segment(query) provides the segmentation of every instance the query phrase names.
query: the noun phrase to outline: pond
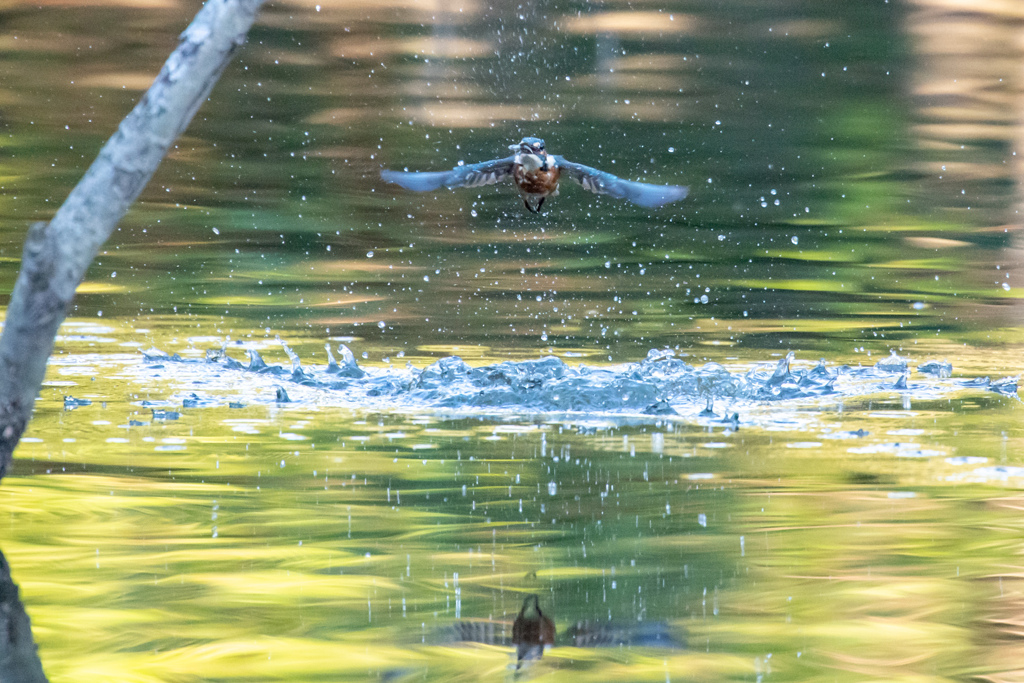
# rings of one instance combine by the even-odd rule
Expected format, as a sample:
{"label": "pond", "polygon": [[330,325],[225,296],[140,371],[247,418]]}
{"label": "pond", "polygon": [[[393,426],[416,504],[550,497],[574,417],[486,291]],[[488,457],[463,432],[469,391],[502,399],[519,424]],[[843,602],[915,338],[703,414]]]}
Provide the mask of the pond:
{"label": "pond", "polygon": [[[1,543],[50,681],[569,680],[579,681],[1020,680],[1022,660],[1024,436],[1016,379],[1024,369],[1022,285],[1024,184],[1024,35],[1016,8],[944,1],[825,3],[804,1],[446,3],[378,2],[268,5],[232,65],[94,264],[60,335],[33,422],[0,489],[8,520]],[[0,45],[0,304],[9,301],[27,225],[50,217],[149,83],[198,7],[191,2],[8,3]],[[511,185],[417,193],[381,181],[380,169],[439,170],[500,157],[523,136],[544,137],[549,151],[635,181],[690,186],[687,199],[655,210],[592,194],[569,182],[533,215]],[[556,642],[536,661],[517,662],[512,623],[530,594],[553,621]]]}

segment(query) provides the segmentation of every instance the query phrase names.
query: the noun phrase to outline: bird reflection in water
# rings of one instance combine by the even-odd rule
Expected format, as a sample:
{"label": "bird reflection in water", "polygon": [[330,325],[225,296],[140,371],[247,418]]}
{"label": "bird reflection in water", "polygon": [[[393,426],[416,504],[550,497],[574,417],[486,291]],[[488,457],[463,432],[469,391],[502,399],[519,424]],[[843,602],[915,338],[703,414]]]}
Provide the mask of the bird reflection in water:
{"label": "bird reflection in water", "polygon": [[[508,623],[497,621],[458,621],[445,631],[442,640],[450,642],[474,642],[495,645],[511,645],[515,647],[517,672],[527,663],[541,658],[546,648],[556,645],[556,628],[554,622],[541,608],[537,594],[529,594],[524,598],[522,606],[512,625],[512,636],[508,638]],[[623,622],[596,620],[581,620],[576,622],[565,632],[560,645],[585,648],[630,647],[685,648],[685,643],[668,623],[661,621]]]}
{"label": "bird reflection in water", "polygon": [[554,645],[556,632],[553,621],[541,611],[537,594],[531,594],[525,598],[521,609],[513,624],[513,643],[516,647],[517,655],[517,668],[521,667],[523,662],[540,658],[543,653],[544,647]]}

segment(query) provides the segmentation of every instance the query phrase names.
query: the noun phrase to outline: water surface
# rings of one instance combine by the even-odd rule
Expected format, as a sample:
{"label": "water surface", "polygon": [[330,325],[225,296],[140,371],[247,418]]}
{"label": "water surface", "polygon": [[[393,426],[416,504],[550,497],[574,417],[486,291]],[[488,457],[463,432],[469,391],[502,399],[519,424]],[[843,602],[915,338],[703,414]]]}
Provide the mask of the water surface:
{"label": "water surface", "polygon": [[[564,680],[1018,680],[1020,671],[1022,424],[1016,391],[990,391],[991,382],[1022,373],[1020,283],[1022,94],[1020,21],[996,6],[929,2],[585,3],[558,1],[526,5],[284,2],[266,7],[246,46],[90,271],[61,335],[33,424],[0,491],[9,524],[0,545],[21,591],[51,681]],[[27,224],[49,217],[153,77],[197,6],[177,2],[8,5],[0,48],[0,293],[8,297]],[[707,380],[666,400],[673,413],[525,405],[479,406],[470,390],[444,403],[306,384],[281,376],[200,366],[210,348],[247,363],[246,347],[290,372],[284,340],[312,373],[345,343],[365,372],[398,385],[450,355],[476,367],[549,358],[627,380],[652,349],[699,369],[721,366],[731,387],[750,375],[765,383],[790,351],[796,373],[852,368],[828,395],[738,396]],[[544,137],[551,151],[638,181],[690,184],[689,199],[654,212],[567,187],[537,216],[526,213],[512,187],[416,194],[380,182],[381,167],[435,170],[497,157],[524,134]],[[663,627],[682,647],[557,647],[516,675],[511,647],[446,639],[453,623],[491,621],[507,631],[526,594],[536,593],[563,635],[576,622]],[[909,363],[905,389],[899,371],[844,385],[895,352]],[[193,362],[156,367],[141,352],[155,348]],[[951,363],[949,378],[917,371],[931,360]]]}

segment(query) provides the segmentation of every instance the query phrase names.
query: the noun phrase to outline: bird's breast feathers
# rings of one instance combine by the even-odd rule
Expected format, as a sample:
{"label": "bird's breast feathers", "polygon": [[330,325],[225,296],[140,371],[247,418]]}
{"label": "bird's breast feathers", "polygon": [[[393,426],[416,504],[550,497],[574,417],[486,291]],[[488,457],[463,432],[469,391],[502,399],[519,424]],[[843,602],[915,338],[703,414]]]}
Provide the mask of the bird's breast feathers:
{"label": "bird's breast feathers", "polygon": [[515,163],[521,165],[526,173],[531,174],[539,170],[550,170],[554,165],[554,160],[552,156],[546,154],[543,158],[535,154],[528,154],[520,153],[516,155]]}
{"label": "bird's breast feathers", "polygon": [[514,172],[515,181],[521,192],[534,195],[547,196],[556,193],[558,188],[559,170],[556,165],[549,168],[539,168],[530,172],[525,165],[515,167]]}
{"label": "bird's breast feathers", "polygon": [[534,154],[520,153],[516,155],[514,170],[514,177],[517,185],[524,194],[547,196],[557,192],[559,175],[559,170],[553,157],[546,154],[542,156]]}

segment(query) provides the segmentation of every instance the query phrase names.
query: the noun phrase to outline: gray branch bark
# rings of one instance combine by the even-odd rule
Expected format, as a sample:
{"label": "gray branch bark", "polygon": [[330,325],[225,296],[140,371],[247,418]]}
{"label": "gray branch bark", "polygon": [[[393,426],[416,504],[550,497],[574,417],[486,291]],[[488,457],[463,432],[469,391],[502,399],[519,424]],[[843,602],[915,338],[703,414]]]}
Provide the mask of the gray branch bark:
{"label": "gray branch bark", "polygon": [[182,133],[201,104],[205,101],[236,48],[242,44],[263,0],[208,0],[187,29],[181,34],[179,46],[170,56],[151,87],[113,135],[50,222],[33,224],[26,239],[21,269],[12,294],[0,341],[0,479],[10,469],[13,451],[28,424],[59,326],[64,321],[75,291],[96,254],[155,171],[175,139]]}
{"label": "gray branch bark", "polygon": [[18,586],[13,582],[9,566],[4,556],[0,552],[0,683],[46,683],[47,679],[43,671],[31,630],[30,620],[20,599]]}

